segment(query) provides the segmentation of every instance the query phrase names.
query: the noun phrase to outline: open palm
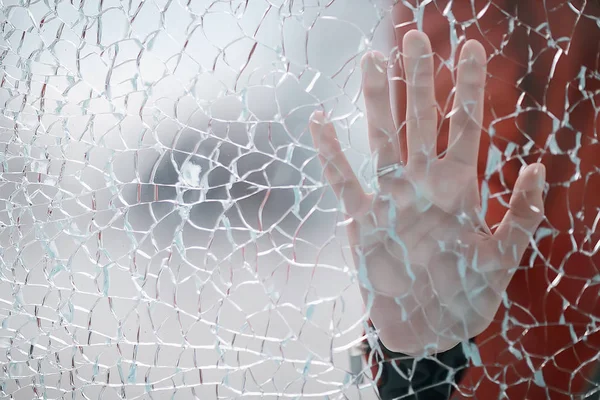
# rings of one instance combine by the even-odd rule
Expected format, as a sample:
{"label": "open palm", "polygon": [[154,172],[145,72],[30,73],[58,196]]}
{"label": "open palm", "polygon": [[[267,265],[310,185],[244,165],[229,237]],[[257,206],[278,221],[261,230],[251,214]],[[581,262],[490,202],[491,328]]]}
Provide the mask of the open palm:
{"label": "open palm", "polygon": [[482,121],[486,72],[486,55],[481,43],[470,41],[463,46],[459,62],[447,150],[442,158],[436,151],[438,129],[434,82],[434,61],[429,39],[421,32],[411,31],[403,39],[403,60],[407,91],[406,118],[407,152],[401,155],[398,130],[392,117],[386,63],[380,53],[372,52],[363,57],[363,92],[365,97],[370,145],[378,166],[378,184],[375,193],[365,194],[342,151],[333,126],[320,111],[311,116],[310,129],[328,180],[342,204],[343,211],[353,220],[348,226],[349,239],[361,282],[361,292],[382,342],[392,351],[418,355],[440,352],[482,332],[489,326],[500,304],[502,296],[544,214],[542,195],[545,182],[545,170],[542,164],[533,164],[521,171],[510,201],[510,208],[494,234],[486,224],[482,212],[477,175],[477,163]]}

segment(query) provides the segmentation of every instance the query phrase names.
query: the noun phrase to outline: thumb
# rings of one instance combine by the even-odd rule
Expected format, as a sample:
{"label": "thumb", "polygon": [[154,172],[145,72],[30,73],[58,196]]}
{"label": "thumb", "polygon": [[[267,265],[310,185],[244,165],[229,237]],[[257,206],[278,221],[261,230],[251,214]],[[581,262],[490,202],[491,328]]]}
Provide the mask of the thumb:
{"label": "thumb", "polygon": [[519,262],[528,246],[533,235],[544,217],[543,189],[545,185],[546,170],[543,164],[537,163],[528,166],[520,173],[511,197],[509,210],[505,215],[493,237],[500,242],[500,248],[509,258],[512,267]]}

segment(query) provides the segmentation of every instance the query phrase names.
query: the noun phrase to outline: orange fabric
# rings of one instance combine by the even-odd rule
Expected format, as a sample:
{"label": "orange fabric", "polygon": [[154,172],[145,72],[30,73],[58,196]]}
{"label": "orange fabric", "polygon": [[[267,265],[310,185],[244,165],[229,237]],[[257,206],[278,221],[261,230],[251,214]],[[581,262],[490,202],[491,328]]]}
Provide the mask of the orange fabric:
{"label": "orange fabric", "polygon": [[[599,275],[600,252],[590,255],[600,238],[600,228],[593,232],[594,221],[600,210],[600,149],[597,131],[599,125],[593,104],[600,106],[600,95],[586,100],[578,87],[582,65],[589,71],[599,71],[600,30],[593,19],[578,16],[565,0],[525,1],[515,0],[473,1],[455,1],[447,9],[448,1],[437,0],[424,7],[422,28],[430,37],[434,51],[440,56],[436,64],[440,68],[436,80],[438,104],[448,113],[452,103],[453,72],[439,63],[451,57],[449,10],[458,22],[455,26],[458,36],[481,41],[491,57],[488,67],[484,126],[495,128],[482,134],[479,167],[480,176],[483,180],[488,152],[492,144],[504,153],[509,142],[518,146],[511,155],[502,157],[502,168],[488,180],[490,191],[504,201],[490,200],[488,208],[488,222],[494,229],[506,211],[506,205],[522,164],[541,160],[545,165],[550,188],[545,201],[547,219],[541,226],[553,229],[556,235],[539,240],[540,254],[526,253],[521,264],[526,267],[516,273],[508,289],[509,306],[500,308],[492,325],[476,339],[482,362],[481,366],[471,365],[461,382],[455,397],[486,399],[498,398],[503,392],[511,399],[571,398],[587,388],[586,379],[596,366],[600,345],[600,334],[593,324],[593,316],[600,317],[599,284],[592,279]],[[395,6],[396,40],[400,49],[404,32],[418,28],[415,15],[404,0]],[[565,121],[569,121],[555,134],[557,151],[552,151],[548,141],[554,124]],[[401,84],[396,89],[397,110],[404,110],[405,94]],[[600,5],[588,1],[583,14],[600,16]],[[591,91],[600,89],[600,79],[587,78],[585,89]],[[440,152],[447,143],[448,119],[440,130],[446,133],[439,142]],[[474,15],[480,15],[476,22],[463,29],[460,23],[474,20]],[[563,52],[548,46],[550,39],[558,42]],[[523,146],[531,140],[535,143],[527,155]],[[524,110],[533,108],[515,115],[517,104]],[[571,5],[582,7],[584,2],[571,1]],[[510,322],[507,330],[502,325],[508,316]],[[580,148],[575,138],[581,134]],[[576,175],[578,160],[580,174]]]}

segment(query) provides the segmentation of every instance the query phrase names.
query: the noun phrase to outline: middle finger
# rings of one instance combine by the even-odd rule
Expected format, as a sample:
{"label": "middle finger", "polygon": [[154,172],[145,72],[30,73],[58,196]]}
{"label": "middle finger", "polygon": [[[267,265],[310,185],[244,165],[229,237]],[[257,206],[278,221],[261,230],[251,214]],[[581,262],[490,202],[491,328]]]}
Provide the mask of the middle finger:
{"label": "middle finger", "polygon": [[426,34],[413,30],[404,35],[403,48],[404,54],[403,59],[406,77],[407,95],[407,105],[406,109],[407,131],[408,161],[423,160],[427,161],[437,157],[437,114],[434,84],[434,68],[433,55],[430,42]]}

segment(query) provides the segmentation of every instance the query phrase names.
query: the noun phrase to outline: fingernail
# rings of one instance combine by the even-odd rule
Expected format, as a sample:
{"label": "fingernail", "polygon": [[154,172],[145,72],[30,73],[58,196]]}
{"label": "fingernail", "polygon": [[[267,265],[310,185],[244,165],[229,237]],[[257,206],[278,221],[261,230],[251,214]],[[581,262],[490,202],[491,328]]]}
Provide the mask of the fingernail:
{"label": "fingernail", "polygon": [[324,125],[326,122],[326,115],[324,111],[320,110],[315,110],[317,111],[314,111],[310,118],[310,122],[316,123],[320,125]]}
{"label": "fingernail", "polygon": [[429,39],[426,34],[417,30],[411,30],[404,36],[403,41],[403,45],[404,53],[409,56],[422,56],[427,48],[429,47]]}
{"label": "fingernail", "polygon": [[383,54],[375,51],[364,56],[362,60],[363,78],[363,89],[365,96],[372,96],[386,93],[387,81],[387,63]]}
{"label": "fingernail", "polygon": [[387,69],[387,62],[385,56],[381,53],[377,52],[373,52],[372,55],[373,62],[374,64],[381,73],[385,73]]}
{"label": "fingernail", "polygon": [[537,183],[538,187],[543,189],[545,187],[546,179],[546,172],[545,168],[542,164],[538,164],[535,168],[534,170],[534,174],[537,178]]}
{"label": "fingernail", "polygon": [[323,111],[319,110],[315,110],[312,114],[311,117],[311,121],[318,122],[320,122],[323,118]]}
{"label": "fingernail", "polygon": [[385,74],[387,70],[387,63],[384,55],[379,52],[374,51],[369,53],[362,57],[361,63],[361,67],[364,73],[373,74]]}

